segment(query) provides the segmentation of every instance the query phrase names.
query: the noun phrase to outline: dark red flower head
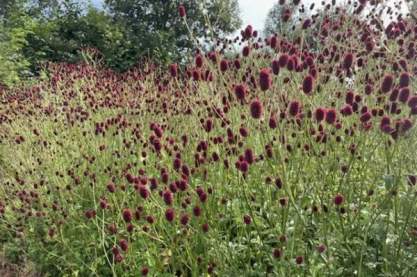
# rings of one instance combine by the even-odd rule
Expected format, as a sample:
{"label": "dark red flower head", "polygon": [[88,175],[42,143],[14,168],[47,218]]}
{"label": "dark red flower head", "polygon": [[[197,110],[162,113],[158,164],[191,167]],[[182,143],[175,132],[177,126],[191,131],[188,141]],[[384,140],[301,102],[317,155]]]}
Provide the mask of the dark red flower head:
{"label": "dark red flower head", "polygon": [[380,127],[381,131],[385,133],[389,133],[392,132],[391,125],[390,127],[391,123],[391,119],[387,116],[383,116],[380,122]]}
{"label": "dark red flower head", "polygon": [[269,89],[271,87],[272,81],[269,69],[268,68],[264,68],[260,70],[259,82],[261,90],[265,91]]}
{"label": "dark red flower head", "polygon": [[320,122],[324,120],[326,113],[326,109],[322,108],[317,108],[314,115],[317,122]]}
{"label": "dark red flower head", "polygon": [[199,54],[198,54],[195,59],[195,63],[196,67],[201,68],[203,65],[203,57]]}
{"label": "dark red flower head", "polygon": [[402,74],[401,72],[399,83],[400,88],[407,87],[409,85],[410,81],[410,74],[407,72],[403,72]]}
{"label": "dark red flower head", "polygon": [[86,218],[90,219],[95,217],[96,215],[96,211],[92,209],[88,210],[85,212],[85,214]]}
{"label": "dark red flower head", "polygon": [[296,101],[291,101],[289,104],[289,114],[292,116],[296,116],[300,111],[300,102]]}
{"label": "dark red flower head", "polygon": [[399,95],[398,100],[403,103],[407,103],[410,95],[410,89],[408,87],[404,87],[399,91]]}
{"label": "dark red flower head", "polygon": [[407,104],[411,109],[416,109],[417,107],[417,95],[410,97]]}
{"label": "dark red flower head", "polygon": [[149,268],[147,267],[143,267],[141,270],[142,277],[143,276],[147,276],[149,272]]}
{"label": "dark red flower head", "polygon": [[277,60],[273,60],[272,63],[271,68],[272,66],[272,70],[275,75],[278,75],[279,74],[280,68],[279,61]]}
{"label": "dark red flower head", "polygon": [[245,57],[249,56],[250,52],[250,47],[249,46],[245,46],[242,51],[242,55]]}
{"label": "dark red flower head", "polygon": [[247,225],[251,224],[252,220],[250,216],[248,215],[244,215],[243,220],[246,225]]}
{"label": "dark red flower head", "polygon": [[126,208],[124,210],[123,208],[122,214],[123,220],[128,223],[131,222],[132,218],[132,213],[130,209]]}
{"label": "dark red flower head", "polygon": [[339,206],[343,204],[344,200],[344,196],[340,194],[337,194],[334,198],[334,204],[337,206]]}
{"label": "dark red flower head", "polygon": [[115,263],[118,263],[122,262],[123,258],[123,256],[119,253],[114,256]]}
{"label": "dark red flower head", "polygon": [[417,176],[415,175],[408,175],[407,177],[407,181],[410,186],[415,186],[417,182]]}
{"label": "dark red flower head", "polygon": [[326,113],[325,119],[328,124],[334,124],[336,122],[337,114],[335,109],[328,109]]}
{"label": "dark red flower head", "polygon": [[274,35],[270,38],[270,46],[273,50],[274,49],[277,47],[278,42],[278,38]]}
{"label": "dark red flower head", "polygon": [[115,184],[112,182],[110,182],[107,186],[108,191],[112,193],[115,192],[116,188]]}
{"label": "dark red flower head", "polygon": [[387,93],[392,90],[393,82],[394,80],[392,75],[388,74],[386,74],[383,79],[381,85],[381,92],[386,93]]}
{"label": "dark red flower head", "polygon": [[281,258],[282,256],[282,250],[281,250],[277,248],[276,247],[273,251],[273,257],[277,259]]}
{"label": "dark red flower head", "polygon": [[243,33],[244,38],[248,39],[252,37],[253,33],[253,27],[251,25],[247,25]]}
{"label": "dark red flower head", "polygon": [[201,208],[199,206],[195,206],[193,209],[193,212],[194,216],[199,217],[201,214]]}
{"label": "dark red flower head", "polygon": [[326,246],[323,244],[321,244],[317,246],[317,251],[320,253],[322,253],[326,251]]}
{"label": "dark red flower head", "polygon": [[165,212],[165,217],[167,220],[167,221],[171,222],[173,221],[175,216],[175,212],[173,208],[168,208]]}
{"label": "dark red flower head", "polygon": [[351,105],[347,104],[340,110],[340,111],[342,115],[347,116],[352,115],[353,111],[353,109]]}
{"label": "dark red flower head", "polygon": [[280,56],[278,61],[279,61],[280,68],[281,66],[282,68],[287,66],[287,65],[289,58],[288,54],[285,53]]}
{"label": "dark red flower head", "polygon": [[209,227],[208,223],[204,223],[204,225],[203,223],[201,227],[203,231],[203,232],[207,233],[209,231]]}
{"label": "dark red flower head", "polygon": [[343,63],[343,68],[347,70],[353,65],[354,59],[354,55],[352,53],[348,53],[344,56]]}
{"label": "dark red flower head", "polygon": [[164,202],[168,205],[172,205],[173,201],[173,195],[171,191],[170,190],[166,190],[163,192],[163,196]]}
{"label": "dark red flower head", "polygon": [[241,84],[237,85],[235,85],[234,90],[236,98],[242,102],[244,101],[246,94],[246,86]]}
{"label": "dark red flower head", "polygon": [[306,19],[306,21],[305,19],[302,25],[302,29],[307,29],[311,26],[311,22],[312,23],[310,19]]}
{"label": "dark red flower head", "polygon": [[260,119],[262,117],[263,113],[263,107],[262,103],[259,100],[255,99],[257,100],[253,100],[250,105],[250,110],[251,116],[255,119]]}
{"label": "dark red flower head", "polygon": [[273,129],[277,128],[278,123],[276,117],[273,115],[271,115],[269,119],[269,122],[268,123],[270,128]]}
{"label": "dark red flower head", "polygon": [[194,69],[192,72],[192,76],[194,81],[199,81],[201,77],[200,72],[199,70]]}
{"label": "dark red flower head", "polygon": [[296,264],[299,265],[303,264],[304,260],[304,257],[302,256],[297,256],[295,259]]}
{"label": "dark red flower head", "polygon": [[413,127],[413,123],[409,118],[405,118],[400,121],[400,131],[403,133],[407,132],[409,130]]}
{"label": "dark red flower head", "polygon": [[227,70],[229,66],[228,65],[228,61],[224,59],[222,61],[221,59],[220,66],[220,70],[223,72],[227,71]]}
{"label": "dark red flower head", "polygon": [[125,239],[121,239],[119,242],[119,245],[121,249],[125,252],[128,250],[128,243]]}
{"label": "dark red flower head", "polygon": [[239,169],[242,173],[247,173],[249,169],[249,163],[245,160],[242,161],[238,163]]}
{"label": "dark red flower head", "polygon": [[303,92],[306,94],[310,94],[313,90],[314,83],[314,79],[311,75],[307,75],[304,79],[303,84]]}
{"label": "dark red flower head", "polygon": [[184,6],[185,5],[180,4],[182,5],[179,5],[178,10],[180,17],[185,17],[186,15],[186,10]]}
{"label": "dark red flower head", "polygon": [[345,102],[350,105],[352,105],[353,104],[355,95],[354,95],[353,91],[349,91],[346,93]]}
{"label": "dark red flower head", "polygon": [[254,155],[252,149],[246,149],[244,153],[244,157],[246,161],[250,164],[252,164],[254,161]]}
{"label": "dark red flower head", "polygon": [[149,192],[149,191],[146,186],[140,185],[138,191],[141,196],[143,199],[147,199],[148,198],[150,193]]}
{"label": "dark red flower head", "polygon": [[183,214],[180,219],[181,224],[185,226],[186,225],[188,224],[189,220],[189,215],[187,214]]}
{"label": "dark red flower head", "polygon": [[370,95],[372,93],[373,89],[372,85],[368,84],[366,85],[364,90],[366,95]]}
{"label": "dark red flower head", "polygon": [[368,111],[364,113],[360,116],[360,121],[363,123],[365,123],[369,121],[372,117],[371,113]]}

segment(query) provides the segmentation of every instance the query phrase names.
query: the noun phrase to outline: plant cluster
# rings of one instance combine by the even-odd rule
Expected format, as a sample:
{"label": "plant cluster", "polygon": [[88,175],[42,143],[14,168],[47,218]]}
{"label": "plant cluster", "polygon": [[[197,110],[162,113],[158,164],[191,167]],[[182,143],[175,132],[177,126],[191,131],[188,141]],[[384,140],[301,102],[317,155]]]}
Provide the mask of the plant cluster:
{"label": "plant cluster", "polygon": [[[185,66],[173,64],[165,68],[149,64],[122,74],[88,64],[49,64],[50,78],[34,85],[4,91],[0,108],[0,228],[2,244],[9,257],[25,255],[38,265],[40,271],[51,275],[112,276],[238,276],[415,276],[417,265],[417,225],[416,206],[417,142],[415,125],[417,112],[416,52],[417,24],[405,16],[393,20],[384,27],[376,16],[366,20],[359,16],[361,9],[372,8],[376,1],[353,2],[357,16],[329,2],[325,9],[338,15],[298,26],[302,29],[314,28],[313,34],[320,46],[313,49],[300,37],[289,40],[274,34],[264,39],[249,25],[235,41],[227,39],[216,41],[217,50],[206,52],[196,50],[192,61]],[[236,42],[242,47],[238,55],[229,58],[223,53]],[[187,9],[181,4],[178,9],[179,17],[187,23]]]}

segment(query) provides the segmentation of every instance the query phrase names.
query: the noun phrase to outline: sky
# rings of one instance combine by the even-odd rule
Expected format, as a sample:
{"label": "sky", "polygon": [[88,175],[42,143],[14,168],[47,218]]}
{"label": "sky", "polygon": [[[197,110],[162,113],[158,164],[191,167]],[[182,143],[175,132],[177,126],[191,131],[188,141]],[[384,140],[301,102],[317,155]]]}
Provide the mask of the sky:
{"label": "sky", "polygon": [[[279,0],[239,0],[239,3],[241,11],[241,15],[243,23],[242,27],[244,28],[246,25],[251,24],[254,28],[258,30],[263,30],[266,17],[269,11],[272,7]],[[308,8],[311,3],[315,3],[315,7],[321,7],[322,0],[302,0],[301,2],[304,6]],[[389,0],[385,2],[389,6],[393,7],[394,3],[398,3],[400,0]],[[402,7],[401,11],[406,13],[405,3],[400,6]],[[337,0],[337,4],[344,1],[338,0]]]}
{"label": "sky", "polygon": [[253,29],[261,30],[263,29],[265,20],[268,12],[277,0],[239,0],[240,7],[241,11],[241,15],[243,23],[242,27],[250,24],[255,28]]}

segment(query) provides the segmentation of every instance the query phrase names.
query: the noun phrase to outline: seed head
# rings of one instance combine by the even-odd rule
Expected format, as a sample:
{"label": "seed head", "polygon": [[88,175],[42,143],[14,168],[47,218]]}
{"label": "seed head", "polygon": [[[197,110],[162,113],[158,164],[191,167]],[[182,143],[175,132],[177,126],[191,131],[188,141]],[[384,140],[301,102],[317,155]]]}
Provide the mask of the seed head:
{"label": "seed head", "polygon": [[259,77],[259,82],[261,90],[265,91],[269,89],[271,87],[272,81],[269,69],[268,68],[264,68],[262,69],[261,69]]}
{"label": "seed head", "polygon": [[403,72],[402,74],[401,72],[399,83],[400,88],[401,88],[409,86],[410,80],[410,74],[407,72]]}
{"label": "seed head", "polygon": [[328,109],[326,113],[325,119],[328,124],[334,124],[336,122],[337,114],[335,109]]}
{"label": "seed head", "polygon": [[173,221],[175,216],[175,212],[173,208],[168,208],[165,212],[165,217],[168,222],[172,222]]}
{"label": "seed head", "polygon": [[339,194],[337,194],[334,198],[334,204],[337,206],[339,206],[343,204],[344,200],[344,199],[343,195]]}
{"label": "seed head", "polygon": [[354,60],[354,55],[352,53],[348,53],[344,56],[343,63],[343,68],[346,70],[350,69],[353,64]]}
{"label": "seed head", "polygon": [[381,92],[386,93],[387,93],[392,90],[393,82],[394,80],[392,75],[388,74],[386,74],[383,79],[381,85]]}
{"label": "seed head", "polygon": [[262,117],[263,113],[263,107],[262,103],[259,100],[255,99],[257,100],[253,100],[250,105],[250,110],[251,116],[255,119],[260,119]]}
{"label": "seed head", "polygon": [[178,74],[178,65],[176,64],[171,64],[169,67],[169,72],[170,70],[171,77],[176,78]]}
{"label": "seed head", "polygon": [[298,115],[300,111],[300,102],[296,101],[291,101],[289,104],[289,114],[294,117]]}
{"label": "seed head", "polygon": [[304,79],[303,84],[303,92],[308,95],[313,91],[314,81],[314,79],[311,75],[307,75]]}
{"label": "seed head", "polygon": [[246,89],[245,85],[239,84],[240,85],[235,85],[234,90],[236,98],[242,102],[244,101],[246,94]]}
{"label": "seed head", "polygon": [[182,5],[179,5],[178,10],[180,17],[182,17],[182,18],[186,16],[186,10],[184,6],[185,5],[180,4]]}
{"label": "seed head", "polygon": [[248,215],[244,215],[243,220],[246,225],[247,225],[251,224],[252,220],[250,216]]}
{"label": "seed head", "polygon": [[128,223],[131,222],[132,218],[132,213],[130,209],[126,208],[124,208],[122,212],[122,216],[124,221]]}
{"label": "seed head", "polygon": [[323,108],[317,108],[314,114],[315,118],[316,121],[319,122],[323,121],[326,115],[326,110]]}

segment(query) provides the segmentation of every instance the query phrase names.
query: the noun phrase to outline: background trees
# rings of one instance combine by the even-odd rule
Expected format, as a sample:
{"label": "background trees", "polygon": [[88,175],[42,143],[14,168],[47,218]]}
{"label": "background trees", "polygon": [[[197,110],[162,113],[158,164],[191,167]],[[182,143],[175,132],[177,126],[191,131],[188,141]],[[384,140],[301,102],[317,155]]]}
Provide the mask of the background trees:
{"label": "background trees", "polygon": [[292,27],[297,23],[300,16],[297,6],[291,4],[285,3],[282,4],[278,2],[269,10],[265,23],[264,30],[264,35],[267,36],[277,33],[279,33],[282,35],[287,36],[291,35]]}
{"label": "background trees", "polygon": [[[18,81],[21,76],[35,74],[43,63],[47,61],[60,62],[76,62],[81,59],[80,50],[87,47],[97,49],[106,65],[120,71],[126,70],[138,63],[142,59],[160,63],[179,61],[194,47],[188,38],[187,27],[178,15],[178,7],[181,1],[125,0],[106,0],[103,8],[98,8],[85,1],[75,0],[3,0],[0,4],[0,60],[1,64],[0,75],[0,83],[9,85]],[[239,15],[238,0],[211,0],[201,1],[193,0],[184,2],[187,12],[188,27],[195,37],[202,41],[207,37],[213,38],[234,32],[242,24]]]}
{"label": "background trees", "polygon": [[[234,32],[241,24],[239,16],[238,2],[236,0],[184,1],[160,1],[138,0],[127,0],[123,1],[113,0],[106,0],[105,3],[109,10],[113,21],[123,25],[125,43],[129,45],[126,49],[130,50],[124,54],[130,57],[136,57],[135,60],[140,57],[155,57],[159,61],[165,62],[180,59],[183,54],[192,48],[192,43],[188,38],[188,30],[177,13],[177,9],[181,2],[183,2],[187,12],[188,26],[196,38],[215,37]],[[127,57],[120,57],[124,59]]]}

